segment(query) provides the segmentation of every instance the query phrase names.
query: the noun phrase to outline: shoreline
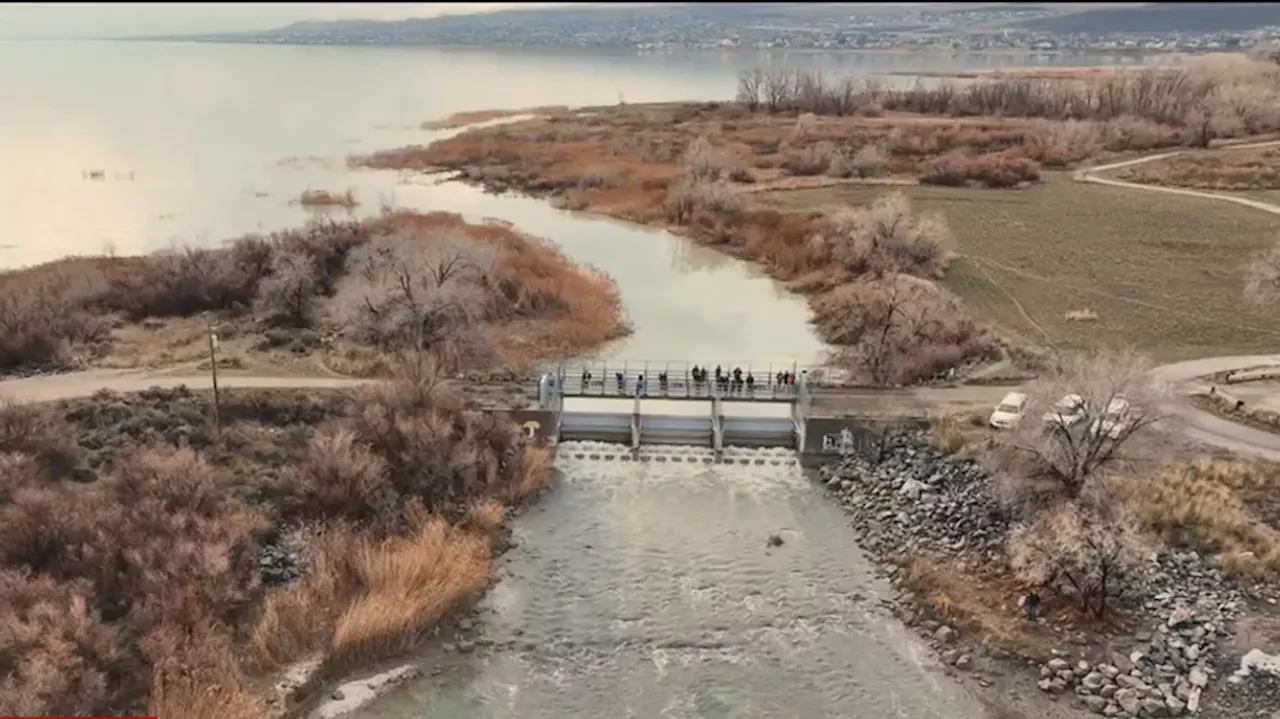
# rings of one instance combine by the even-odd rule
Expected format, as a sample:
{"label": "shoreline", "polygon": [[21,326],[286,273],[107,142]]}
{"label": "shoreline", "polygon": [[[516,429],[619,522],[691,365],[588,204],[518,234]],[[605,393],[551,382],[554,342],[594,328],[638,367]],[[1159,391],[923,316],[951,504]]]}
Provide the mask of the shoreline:
{"label": "shoreline", "polygon": [[[1248,683],[1227,677],[1238,665],[1237,626],[1259,615],[1279,619],[1280,586],[1225,575],[1195,552],[1165,548],[1138,584],[1138,595],[1127,600],[1118,621],[1101,629],[1071,620],[1071,611],[1051,602],[1035,623],[1023,617],[1015,592],[997,582],[1007,524],[996,518],[985,471],[971,460],[938,453],[925,432],[891,437],[888,458],[878,462],[856,457],[822,466],[815,478],[861,529],[856,541],[898,592],[890,603],[890,611],[919,637],[957,680],[976,688],[978,695],[1019,697],[1020,710],[1056,717],[1062,707],[1059,697],[1072,697],[1070,717],[1079,711],[1116,716],[1178,716],[1214,709],[1214,719],[1251,717],[1270,702],[1272,687],[1265,678]],[[1165,673],[1169,653],[1178,653],[1176,677]],[[1195,649],[1182,649],[1194,635]]]}

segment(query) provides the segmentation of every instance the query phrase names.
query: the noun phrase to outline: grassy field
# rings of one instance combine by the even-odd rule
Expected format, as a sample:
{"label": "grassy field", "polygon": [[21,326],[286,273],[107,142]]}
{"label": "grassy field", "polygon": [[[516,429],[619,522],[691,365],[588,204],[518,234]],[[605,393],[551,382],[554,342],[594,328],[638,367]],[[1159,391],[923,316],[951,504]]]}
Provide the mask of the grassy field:
{"label": "grassy field", "polygon": [[[1280,346],[1280,315],[1241,303],[1241,267],[1251,253],[1276,241],[1275,217],[1259,211],[1210,200],[1076,183],[1064,175],[1050,174],[1043,185],[1015,192],[932,187],[902,187],[918,209],[942,212],[952,229],[962,258],[951,268],[945,283],[961,295],[981,318],[1026,341],[1072,347],[1135,344],[1163,361],[1273,350]],[[759,193],[757,200],[795,211],[828,211],[845,205],[866,203],[889,188],[844,185],[831,187]],[[1097,320],[1071,321],[1067,314],[1092,309]]]}

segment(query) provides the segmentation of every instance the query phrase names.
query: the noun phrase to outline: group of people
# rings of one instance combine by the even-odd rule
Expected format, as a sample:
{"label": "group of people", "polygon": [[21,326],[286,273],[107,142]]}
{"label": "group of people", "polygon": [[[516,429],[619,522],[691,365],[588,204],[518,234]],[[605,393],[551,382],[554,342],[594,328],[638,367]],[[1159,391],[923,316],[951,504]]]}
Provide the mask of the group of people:
{"label": "group of people", "polygon": [[[753,394],[758,381],[748,369],[745,373],[739,366],[726,373],[721,366],[715,367],[713,376],[707,368],[694,365],[689,372],[689,377],[692,383],[692,389],[699,393],[705,392],[709,381],[714,381],[717,392],[721,394],[742,393]],[[789,387],[795,384],[796,375],[788,371],[778,371],[773,378],[775,387]],[[614,372],[616,391],[619,395],[627,393],[628,378],[624,372]],[[636,397],[648,395],[648,384],[643,373],[636,376],[634,387]],[[657,374],[659,392],[663,395],[667,395],[669,390],[669,374],[664,371]],[[584,391],[592,385],[593,375],[588,369],[583,369],[581,376],[581,385]]]}

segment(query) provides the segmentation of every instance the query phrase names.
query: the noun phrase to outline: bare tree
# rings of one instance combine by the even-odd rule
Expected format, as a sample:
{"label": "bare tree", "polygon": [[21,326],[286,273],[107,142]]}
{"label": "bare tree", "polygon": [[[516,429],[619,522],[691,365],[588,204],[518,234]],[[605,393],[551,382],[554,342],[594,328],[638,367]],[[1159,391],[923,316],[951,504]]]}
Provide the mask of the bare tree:
{"label": "bare tree", "polygon": [[936,214],[913,214],[909,199],[902,193],[896,192],[878,198],[868,207],[849,210],[836,214],[825,230],[813,239],[815,249],[840,262],[853,275],[901,272],[923,277],[939,277],[952,259],[952,237],[944,220]]}
{"label": "bare tree", "polygon": [[1133,457],[1124,451],[1168,437],[1160,431],[1169,388],[1152,376],[1150,359],[1129,350],[1074,354],[1061,359],[1055,368],[1026,387],[1027,400],[1022,420],[999,439],[994,449],[1002,470],[998,475],[1001,493],[1007,503],[1037,505],[1057,497],[1080,498],[1094,481]]}
{"label": "bare tree", "polygon": [[765,83],[765,74],[762,68],[757,67],[740,75],[736,98],[737,102],[743,105],[751,112],[755,112],[761,108],[762,94]]}
{"label": "bare tree", "polygon": [[1272,302],[1280,298],[1280,241],[1274,247],[1255,256],[1246,269],[1245,286],[1245,296],[1248,301],[1258,304],[1264,304]]}
{"label": "bare tree", "polygon": [[284,250],[274,253],[271,263],[271,274],[259,283],[258,308],[273,320],[304,328],[310,323],[320,287],[320,268],[311,256],[301,252]]}
{"label": "bare tree", "polygon": [[472,326],[488,309],[493,289],[491,275],[494,253],[490,246],[453,233],[443,233],[423,237],[381,236],[350,253],[347,276],[340,285],[336,303],[340,322],[361,341],[392,349],[430,349],[458,334],[475,331]]}
{"label": "bare tree", "polygon": [[828,341],[845,346],[838,354],[837,362],[876,387],[906,384],[933,376],[942,370],[981,352],[983,348],[977,328],[954,296],[926,280],[898,274],[847,284],[819,300],[816,310],[819,329]]}
{"label": "bare tree", "polygon": [[1082,610],[1100,618],[1105,615],[1109,599],[1121,595],[1143,561],[1147,546],[1146,537],[1140,533],[1138,520],[1117,507],[1095,507],[1073,501],[1066,501],[1041,511],[1030,520],[1015,527],[1007,539],[1010,564],[1020,579],[1030,584],[1050,587],[1075,599]]}

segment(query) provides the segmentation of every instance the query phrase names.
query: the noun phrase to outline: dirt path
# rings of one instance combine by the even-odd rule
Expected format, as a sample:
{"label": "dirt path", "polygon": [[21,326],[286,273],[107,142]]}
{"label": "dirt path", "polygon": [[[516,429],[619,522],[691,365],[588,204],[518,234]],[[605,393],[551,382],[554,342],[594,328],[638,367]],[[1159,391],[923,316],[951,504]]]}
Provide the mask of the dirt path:
{"label": "dirt path", "polygon": [[[1273,214],[1280,214],[1280,206],[1270,203],[1243,197],[1237,197],[1206,191],[1129,182],[1110,178],[1098,177],[1097,173],[1106,172],[1164,159],[1186,153],[1189,150],[1177,150],[1080,170],[1073,175],[1073,180],[1109,186],[1182,195],[1233,203]],[[1280,146],[1280,141],[1261,142],[1236,145],[1219,148],[1224,151],[1244,150]]]}

